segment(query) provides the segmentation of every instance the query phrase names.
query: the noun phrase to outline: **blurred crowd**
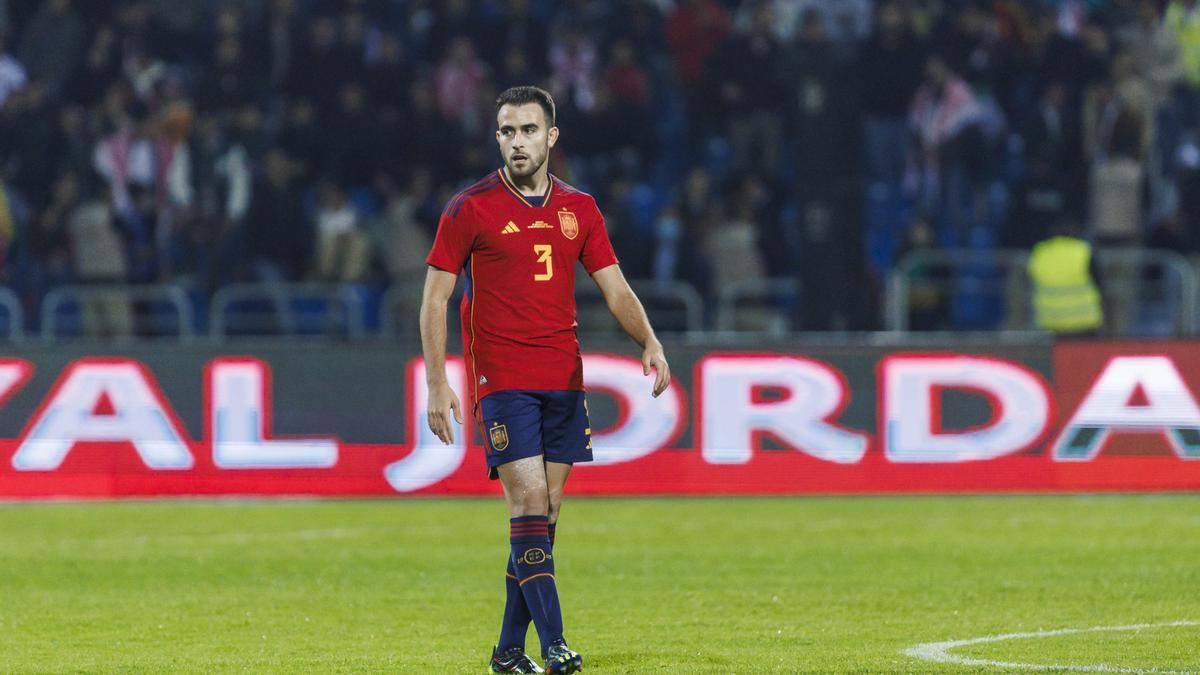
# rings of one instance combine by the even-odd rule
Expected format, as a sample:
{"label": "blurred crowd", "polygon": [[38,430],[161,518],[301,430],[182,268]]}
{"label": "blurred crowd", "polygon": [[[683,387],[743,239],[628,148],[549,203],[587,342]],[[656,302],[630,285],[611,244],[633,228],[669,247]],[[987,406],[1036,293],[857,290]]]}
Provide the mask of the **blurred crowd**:
{"label": "blurred crowd", "polygon": [[[811,330],[876,328],[881,284],[900,256],[913,249],[1028,247],[1058,222],[1078,222],[1100,245],[1149,246],[1193,254],[1200,245],[1200,0],[228,0],[0,0],[0,279],[33,308],[48,288],[67,283],[179,283],[202,294],[234,281],[338,281],[378,289],[419,279],[442,205],[453,192],[500,165],[494,139],[494,99],[508,85],[539,83],[556,96],[562,137],[551,162],[555,174],[598,198],[623,267],[631,278],[686,281],[711,300],[721,289],[779,276],[799,280],[803,299],[793,307],[798,327]],[[985,325],[989,317],[968,315],[930,320]]]}

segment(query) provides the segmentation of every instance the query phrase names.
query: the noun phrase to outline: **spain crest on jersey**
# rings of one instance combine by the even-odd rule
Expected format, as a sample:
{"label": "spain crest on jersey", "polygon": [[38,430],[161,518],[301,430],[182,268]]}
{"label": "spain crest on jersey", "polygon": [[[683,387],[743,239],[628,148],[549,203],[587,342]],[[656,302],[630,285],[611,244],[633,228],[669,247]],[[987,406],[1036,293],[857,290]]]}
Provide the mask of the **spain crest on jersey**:
{"label": "spain crest on jersey", "polygon": [[569,239],[573,240],[578,236],[579,230],[578,222],[574,213],[564,210],[557,213],[560,223],[560,227],[563,234]]}
{"label": "spain crest on jersey", "polygon": [[490,428],[489,433],[491,444],[494,450],[498,452],[505,450],[508,446],[509,440],[507,432],[506,425],[494,423],[493,427]]}

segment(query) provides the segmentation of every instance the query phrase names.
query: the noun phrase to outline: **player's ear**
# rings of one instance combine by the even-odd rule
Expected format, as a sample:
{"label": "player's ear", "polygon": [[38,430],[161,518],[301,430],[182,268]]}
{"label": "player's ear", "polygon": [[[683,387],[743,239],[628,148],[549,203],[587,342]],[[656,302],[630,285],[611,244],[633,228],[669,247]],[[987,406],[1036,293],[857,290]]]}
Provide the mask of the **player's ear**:
{"label": "player's ear", "polygon": [[559,131],[557,127],[553,125],[548,131],[548,146],[552,148],[555,144],[559,135]]}
{"label": "player's ear", "polygon": [[495,137],[498,144],[500,143],[501,139],[500,131],[498,129],[495,133]]}

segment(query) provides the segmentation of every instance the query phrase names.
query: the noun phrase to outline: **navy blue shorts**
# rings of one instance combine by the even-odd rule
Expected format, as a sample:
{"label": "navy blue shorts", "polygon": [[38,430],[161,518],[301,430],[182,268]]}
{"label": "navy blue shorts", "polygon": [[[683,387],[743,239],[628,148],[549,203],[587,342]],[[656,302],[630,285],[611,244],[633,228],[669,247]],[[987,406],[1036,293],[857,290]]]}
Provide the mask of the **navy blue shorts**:
{"label": "navy blue shorts", "polygon": [[497,479],[497,466],[522,458],[544,455],[545,461],[571,464],[592,461],[591,433],[584,391],[505,390],[488,394],[479,402],[489,478]]}

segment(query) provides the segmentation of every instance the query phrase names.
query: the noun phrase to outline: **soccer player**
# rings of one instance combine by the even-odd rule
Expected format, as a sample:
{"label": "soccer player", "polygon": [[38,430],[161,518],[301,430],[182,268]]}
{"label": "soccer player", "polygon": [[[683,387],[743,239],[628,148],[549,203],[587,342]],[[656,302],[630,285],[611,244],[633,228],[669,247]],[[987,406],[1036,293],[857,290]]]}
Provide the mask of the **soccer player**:
{"label": "soccer player", "polygon": [[540,88],[525,86],[505,90],[497,100],[497,139],[504,166],[456,195],[444,208],[428,263],[420,321],[429,392],[428,424],[443,442],[452,444],[455,432],[451,420],[463,424],[461,403],[445,377],[446,307],[460,272],[466,274],[466,289],[460,312],[472,416],[482,428],[490,479],[500,478],[510,514],[510,550],[506,574],[507,598],[499,641],[490,663],[492,672],[543,672],[525,653],[524,643],[530,620],[536,627],[549,673],[571,673],[582,669],[582,657],[567,646],[554,574],[553,540],[565,483],[573,464],[593,459],[580,351],[576,330],[574,288],[576,262],[581,262],[600,289],[608,307],[623,328],[642,348],[644,374],[656,373],[651,394],[658,397],[670,383],[669,366],[643,308],[621,272],[594,198],[549,175],[547,159],[559,136],[552,97]]}

